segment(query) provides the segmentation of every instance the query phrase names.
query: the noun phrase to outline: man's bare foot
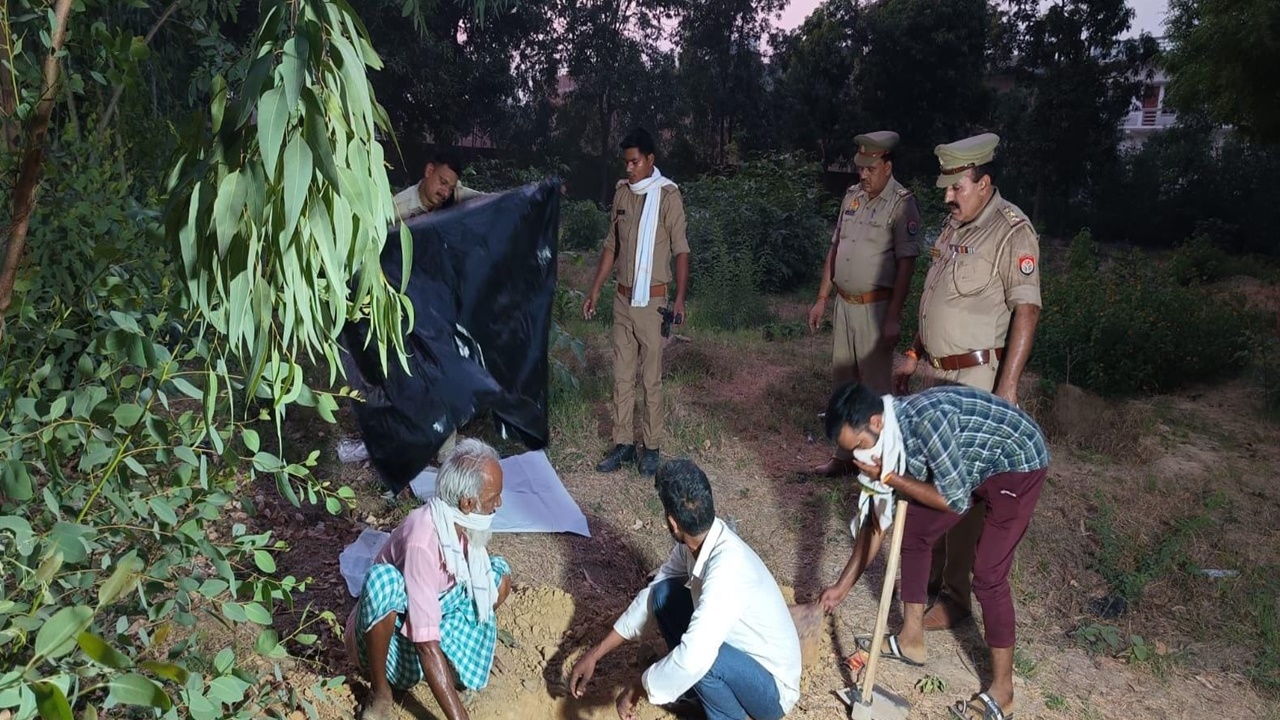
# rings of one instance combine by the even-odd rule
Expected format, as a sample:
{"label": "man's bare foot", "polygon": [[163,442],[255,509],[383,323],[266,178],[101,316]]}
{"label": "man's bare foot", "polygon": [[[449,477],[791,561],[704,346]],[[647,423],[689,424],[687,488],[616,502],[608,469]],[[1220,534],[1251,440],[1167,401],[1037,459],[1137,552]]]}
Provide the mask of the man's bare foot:
{"label": "man's bare foot", "polygon": [[800,642],[802,655],[802,665],[808,667],[816,660],[820,649],[822,631],[825,625],[825,614],[820,603],[809,603],[807,604],[790,606],[790,610]]}
{"label": "man's bare foot", "polygon": [[390,698],[373,698],[366,707],[361,717],[364,720],[393,720],[396,716],[396,709],[394,701]]}

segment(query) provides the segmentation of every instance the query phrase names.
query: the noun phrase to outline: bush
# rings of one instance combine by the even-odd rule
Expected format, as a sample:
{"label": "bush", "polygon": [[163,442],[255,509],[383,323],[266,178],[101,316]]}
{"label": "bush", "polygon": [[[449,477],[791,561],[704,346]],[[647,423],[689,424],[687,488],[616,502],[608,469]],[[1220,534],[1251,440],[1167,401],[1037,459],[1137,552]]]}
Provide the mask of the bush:
{"label": "bush", "polygon": [[[1032,363],[1049,380],[1072,383],[1102,394],[1116,395],[1164,392],[1196,383],[1231,377],[1249,364],[1261,326],[1257,315],[1246,310],[1243,297],[1215,295],[1202,288],[1180,286],[1138,250],[1128,257],[1102,272],[1079,270],[1045,277],[1042,289],[1044,309],[1035,341]],[[1092,240],[1081,233],[1076,242],[1083,246]]]}
{"label": "bush", "polygon": [[715,234],[723,239],[725,252],[737,259],[751,259],[759,291],[769,293],[790,292],[813,282],[821,270],[830,236],[830,219],[822,216],[818,165],[790,156],[773,156],[741,164],[733,174],[705,176],[681,186],[688,217],[694,284],[700,294],[706,293],[705,277],[716,271],[709,239]]}
{"label": "bush", "polygon": [[479,159],[467,164],[460,182],[470,188],[486,192],[500,192],[532,183],[537,183],[549,176],[563,177],[568,169],[563,164],[552,161],[542,168],[523,165],[509,161],[493,159]]}
{"label": "bush", "polygon": [[[217,337],[203,335],[171,275],[171,263],[149,212],[131,211],[130,181],[115,172],[117,156],[105,144],[52,132],[42,187],[30,227],[28,265],[21,269],[0,350],[0,647],[0,707],[16,708],[19,717],[62,717],[95,717],[144,717],[143,712],[113,706],[142,705],[147,717],[244,718],[288,715],[306,691],[321,701],[334,681],[302,689],[264,682],[250,667],[271,667],[298,647],[316,642],[315,624],[337,626],[334,614],[305,612],[297,629],[283,636],[272,628],[273,614],[308,582],[276,575],[275,553],[283,547],[269,532],[256,533],[227,519],[237,500],[251,516],[247,487],[257,470],[273,473],[296,501],[290,477],[307,477],[318,453],[303,464],[288,465],[262,444],[255,429],[258,413],[246,413],[244,389],[213,381],[227,350]],[[214,622],[257,638],[253,648],[202,648],[199,625]],[[342,502],[317,483],[307,486],[308,497],[340,512]],[[314,406],[317,395],[299,387]],[[321,408],[337,408],[329,395]]]}
{"label": "bush", "polygon": [[599,251],[609,227],[609,215],[593,201],[566,201],[562,207],[560,219],[560,249],[566,250]]}
{"label": "bush", "polygon": [[1171,247],[1190,237],[1200,222],[1212,218],[1222,222],[1225,232],[1213,238],[1226,251],[1276,255],[1280,250],[1275,238],[1275,228],[1280,225],[1280,192],[1273,180],[1280,172],[1280,148],[1254,144],[1233,135],[1221,138],[1217,127],[1181,117],[1179,125],[1151,136],[1140,148],[1124,151],[1112,177],[1099,180],[1097,191],[1086,198],[1088,222],[1100,236],[1144,246]]}
{"label": "bush", "polygon": [[[769,320],[768,307],[758,288],[758,270],[752,257],[731,251],[718,225],[710,221],[696,222],[699,245],[704,248],[702,252],[704,269],[697,282],[696,322],[729,331],[758,327]],[[696,208],[690,217],[700,219],[707,212]]]}
{"label": "bush", "polygon": [[1217,245],[1209,232],[1201,230],[1180,245],[1170,257],[1167,268],[1171,278],[1180,285],[1204,284],[1216,282],[1225,276],[1230,264],[1226,253]]}
{"label": "bush", "polygon": [[1090,230],[1086,228],[1080,231],[1073,239],[1068,251],[1067,260],[1067,270],[1068,274],[1089,275],[1096,273],[1100,265],[1098,248]]}

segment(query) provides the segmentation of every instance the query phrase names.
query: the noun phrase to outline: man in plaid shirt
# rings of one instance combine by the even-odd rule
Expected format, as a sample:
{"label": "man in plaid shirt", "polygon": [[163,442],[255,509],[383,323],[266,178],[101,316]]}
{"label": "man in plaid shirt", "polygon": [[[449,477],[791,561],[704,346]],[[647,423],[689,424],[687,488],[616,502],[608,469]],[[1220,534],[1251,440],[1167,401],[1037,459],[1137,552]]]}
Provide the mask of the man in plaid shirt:
{"label": "man in plaid shirt", "polygon": [[[994,394],[964,386],[942,386],[907,397],[878,396],[854,382],[840,387],[831,397],[825,419],[827,436],[845,450],[864,453],[880,446],[881,436],[900,436],[905,470],[896,472],[877,456],[865,462],[854,459],[861,471],[909,501],[905,518],[895,518],[893,522],[905,522],[901,561],[901,593],[904,622],[900,634],[885,639],[882,655],[919,667],[926,659],[923,623],[933,545],[975,503],[985,504],[986,514],[973,569],[973,590],[983,610],[985,637],[992,654],[993,681],[987,690],[949,709],[958,720],[1002,720],[1013,712],[1014,609],[1008,579],[1016,548],[1026,531],[1046,477],[1050,454],[1042,430],[1025,412]],[[823,592],[820,601],[829,612],[841,603],[879,548],[883,532],[873,512],[856,536],[854,550],[838,581]]]}
{"label": "man in plaid shirt", "polygon": [[467,720],[469,716],[457,692],[458,685],[475,691],[487,686],[498,635],[493,613],[508,595],[510,567],[501,556],[488,556],[487,547],[493,515],[502,503],[503,475],[497,452],[477,439],[462,439],[450,453],[437,477],[436,496],[410,513],[378,552],[363,583],[361,596],[347,623],[347,649],[353,660],[368,676],[373,693],[362,717],[366,720],[389,720],[396,716],[391,689],[407,690],[425,679],[448,720]]}

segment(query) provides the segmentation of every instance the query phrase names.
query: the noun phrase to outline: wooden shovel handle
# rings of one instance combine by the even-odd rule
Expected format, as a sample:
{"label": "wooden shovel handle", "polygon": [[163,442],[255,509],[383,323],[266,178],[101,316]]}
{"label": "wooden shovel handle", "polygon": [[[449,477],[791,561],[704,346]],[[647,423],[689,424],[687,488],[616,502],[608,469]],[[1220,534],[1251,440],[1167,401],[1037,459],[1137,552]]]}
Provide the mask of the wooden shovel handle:
{"label": "wooden shovel handle", "polygon": [[869,658],[862,687],[861,701],[864,706],[870,704],[874,687],[875,676],[881,652],[881,648],[886,630],[889,612],[893,596],[893,588],[900,562],[900,555],[904,532],[907,508],[907,500],[897,499],[895,509],[891,540],[877,618],[869,649]]}

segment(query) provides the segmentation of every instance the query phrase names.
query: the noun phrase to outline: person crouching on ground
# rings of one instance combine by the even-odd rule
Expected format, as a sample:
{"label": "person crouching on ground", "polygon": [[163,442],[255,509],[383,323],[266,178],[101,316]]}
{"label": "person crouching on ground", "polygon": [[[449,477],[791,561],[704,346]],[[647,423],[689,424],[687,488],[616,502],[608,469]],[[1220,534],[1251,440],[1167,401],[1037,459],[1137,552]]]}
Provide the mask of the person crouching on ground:
{"label": "person crouching on ground", "polygon": [[502,557],[488,555],[487,548],[494,513],[502,505],[503,475],[497,451],[477,439],[464,439],[449,453],[437,477],[436,497],[410,513],[374,558],[359,599],[347,623],[347,649],[353,660],[369,677],[373,694],[362,717],[368,720],[388,720],[395,716],[391,687],[406,691],[425,679],[447,720],[467,720],[469,716],[457,692],[457,684],[474,691],[487,686],[498,634],[494,613],[510,591],[510,567]]}
{"label": "person crouching on ground", "polygon": [[[1050,454],[1042,431],[1029,415],[1002,398],[985,391],[963,386],[941,386],[907,397],[879,396],[855,382],[838,388],[830,399],[825,420],[827,437],[852,454],[862,473],[909,501],[905,518],[892,518],[893,522],[905,522],[901,559],[902,631],[885,639],[881,655],[918,667],[927,659],[923,623],[933,546],[974,503],[984,503],[986,514],[973,569],[973,590],[982,608],[986,640],[992,656],[992,682],[988,689],[948,709],[958,720],[1003,720],[1012,714],[1015,617],[1009,581],[1015,550],[1026,532],[1047,475]],[[822,593],[820,602],[829,612],[842,602],[879,549],[884,525],[873,511],[855,540],[853,553],[838,581]],[[868,640],[858,642],[866,650]]]}
{"label": "person crouching on ground", "polygon": [[693,699],[685,694],[694,689],[709,720],[780,720],[797,703],[802,666],[801,649],[794,622],[777,583],[757,554],[716,515],[708,477],[690,460],[675,460],[664,463],[655,474],[655,486],[664,508],[667,527],[677,544],[650,584],[639,593],[605,639],[588,651],[572,668],[568,685],[573,697],[582,697],[599,661],[627,640],[636,639],[654,617],[670,651],[619,694],[616,705],[620,719],[631,720],[639,698],[660,706]]}

